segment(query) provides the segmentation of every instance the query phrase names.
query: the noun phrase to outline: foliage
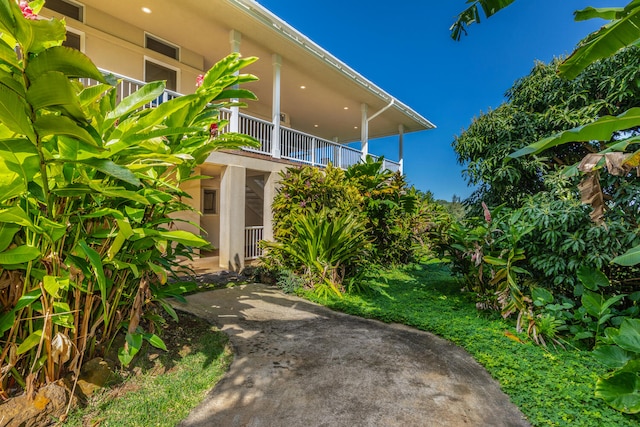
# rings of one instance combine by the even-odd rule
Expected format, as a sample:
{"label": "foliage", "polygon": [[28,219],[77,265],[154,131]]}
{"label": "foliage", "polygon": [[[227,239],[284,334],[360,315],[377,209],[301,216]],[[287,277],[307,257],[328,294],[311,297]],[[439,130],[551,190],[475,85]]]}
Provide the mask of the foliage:
{"label": "foliage", "polygon": [[[142,106],[157,99],[164,89],[163,82],[151,83],[125,99],[118,99],[115,90],[84,53],[60,46],[66,34],[63,20],[26,19],[15,1],[0,2],[0,51],[0,183],[0,334],[2,338],[0,395],[5,396],[21,387],[31,394],[40,384],[52,382],[73,371],[77,376],[83,361],[105,351],[118,331],[126,331],[126,343],[119,353],[122,363],[128,364],[141,347],[144,340],[163,349],[164,343],[153,331],[161,320],[152,310],[161,306],[176,316],[164,299],[185,292],[185,287],[166,281],[177,266],[178,258],[190,256],[191,248],[207,246],[206,240],[177,228],[173,213],[190,209],[181,199],[188,197],[179,187],[213,149],[254,143],[251,139],[230,133],[215,140],[209,132],[211,123],[220,125],[217,113],[225,98],[253,97],[252,93],[231,87],[256,78],[237,72],[256,59],[231,55],[212,67],[195,93],[165,102],[153,109],[141,110]],[[90,78],[101,83],[86,89],[77,78]],[[43,2],[31,2],[35,13]]]}
{"label": "foliage", "polygon": [[626,416],[610,408],[602,401],[594,396],[594,382],[603,371],[587,352],[562,350],[552,353],[527,342],[525,337],[504,332],[512,326],[500,317],[478,315],[472,295],[460,292],[460,284],[441,264],[414,265],[387,271],[377,271],[368,277],[369,286],[385,283],[387,295],[376,293],[349,295],[320,302],[334,309],[368,318],[375,318],[386,322],[401,323],[434,333],[463,347],[500,382],[501,387],[520,408],[533,426],[556,426],[573,425],[598,427],[605,425],[628,426],[636,425],[640,420],[636,415]]}
{"label": "foliage", "polygon": [[74,410],[62,425],[74,426],[89,425],[112,426],[176,426],[202,401],[205,395],[224,375],[234,358],[225,334],[212,328],[204,320],[193,318],[180,312],[179,323],[169,320],[164,330],[171,329],[167,334],[167,340],[172,339],[168,352],[157,353],[150,348],[142,348],[140,356],[132,364],[129,370],[118,373],[120,382],[91,397],[85,407]]}
{"label": "foliage", "polygon": [[493,206],[504,203],[512,207],[519,207],[528,196],[544,190],[544,176],[548,171],[577,162],[589,153],[596,152],[604,148],[602,143],[586,139],[556,147],[545,152],[545,156],[526,156],[504,161],[507,156],[532,142],[576,126],[585,125],[602,116],[620,114],[629,108],[640,105],[640,88],[633,83],[640,77],[640,57],[638,48],[633,47],[622,51],[612,57],[589,66],[576,79],[569,81],[557,76],[561,61],[556,59],[550,64],[536,63],[529,75],[515,82],[506,94],[507,102],[496,109],[480,115],[453,143],[459,162],[465,164],[466,168],[463,173],[470,184],[479,186],[469,201],[478,205],[481,200]]}
{"label": "foliage", "polygon": [[603,399],[614,408],[625,413],[635,414],[640,412],[640,319],[625,319],[618,329],[609,328],[606,332],[611,344],[600,347],[594,351],[595,357],[605,365],[615,370],[599,378],[596,385],[596,396]]}
{"label": "foliage", "polygon": [[[271,248],[261,260],[271,270],[286,269],[296,272],[314,272],[306,283],[317,285],[324,282],[324,273],[317,277],[321,269],[313,265],[316,254],[304,243],[304,250],[300,251],[301,238],[323,244],[328,243],[317,236],[308,238],[316,232],[329,232],[323,229],[322,218],[329,223],[349,217],[361,223],[365,230],[367,256],[365,260],[357,250],[353,255],[353,261],[341,262],[345,274],[338,274],[340,281],[354,277],[358,270],[354,263],[376,263],[391,265],[412,261],[430,252],[432,239],[438,239],[450,222],[450,217],[441,206],[437,205],[429,193],[422,193],[407,185],[405,178],[401,174],[382,169],[383,161],[369,158],[345,171],[329,165],[324,171],[313,167],[291,168],[281,174],[280,187],[272,205],[275,245],[264,244]],[[306,230],[313,223],[314,233]],[[325,250],[319,247],[312,250],[321,252]],[[336,290],[341,291],[339,282]],[[342,228],[336,227],[334,233]]]}
{"label": "foliage", "polygon": [[369,245],[367,238],[367,231],[361,218],[348,212],[342,213],[332,212],[322,209],[318,212],[310,212],[294,220],[293,236],[280,242],[265,242],[264,246],[271,252],[275,250],[277,259],[291,260],[291,264],[285,264],[285,268],[289,268],[301,274],[306,287],[323,296],[331,292],[341,296],[345,289],[343,282],[347,279],[352,279],[358,275],[365,263]]}

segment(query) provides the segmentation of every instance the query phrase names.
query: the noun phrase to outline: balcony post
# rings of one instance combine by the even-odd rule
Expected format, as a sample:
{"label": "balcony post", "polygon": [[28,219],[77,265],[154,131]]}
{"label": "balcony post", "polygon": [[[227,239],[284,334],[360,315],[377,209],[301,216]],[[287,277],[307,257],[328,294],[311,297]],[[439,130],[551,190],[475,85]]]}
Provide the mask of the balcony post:
{"label": "balcony post", "polygon": [[368,121],[367,117],[368,109],[368,105],[364,103],[361,106],[362,117],[361,124],[361,157],[364,162],[368,154]]}
{"label": "balcony post", "polygon": [[219,262],[221,267],[229,270],[238,271],[244,267],[244,255],[245,205],[246,168],[239,166],[230,165],[225,167],[221,175],[220,194],[220,224],[219,247]]}
{"label": "balcony post", "polygon": [[281,89],[281,70],[282,60],[281,56],[277,54],[273,54],[273,97],[272,101],[273,123],[272,146],[272,153],[273,158],[281,158],[280,124],[281,122],[280,117],[281,113],[280,109]]}
{"label": "balcony post", "polygon": [[404,125],[400,124],[398,128],[399,134],[399,138],[398,142],[399,146],[399,170],[400,174],[404,174],[403,167],[403,155],[404,129]]}
{"label": "balcony post", "polygon": [[[236,132],[236,133],[240,131],[239,120],[239,107],[235,106],[231,108],[231,112],[229,124],[229,131],[232,132]],[[239,53],[240,49],[242,34],[238,31],[234,29],[230,31],[230,37],[231,53]],[[238,102],[238,99],[232,99],[231,102]]]}

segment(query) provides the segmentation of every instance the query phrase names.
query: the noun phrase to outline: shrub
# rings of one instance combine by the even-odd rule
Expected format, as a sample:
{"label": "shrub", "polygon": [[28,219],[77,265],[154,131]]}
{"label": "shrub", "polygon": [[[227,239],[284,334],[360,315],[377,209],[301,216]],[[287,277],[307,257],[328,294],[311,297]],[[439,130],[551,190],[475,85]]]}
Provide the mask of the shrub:
{"label": "shrub", "polygon": [[[126,331],[126,343],[119,353],[123,365],[129,363],[145,339],[155,346],[165,347],[154,331],[154,322],[162,321],[152,310],[161,306],[175,314],[164,298],[182,293],[185,288],[167,281],[180,256],[190,256],[191,248],[207,246],[203,238],[175,228],[171,214],[191,208],[180,200],[188,195],[180,189],[180,184],[190,177],[193,170],[213,149],[254,143],[250,139],[232,134],[212,139],[211,125],[224,126],[217,116],[224,99],[253,96],[247,91],[229,88],[255,78],[237,72],[256,59],[231,55],[216,65],[204,76],[202,85],[195,93],[163,103],[154,109],[140,111],[140,107],[157,99],[165,89],[162,82],[151,83],[125,99],[117,100],[115,89],[84,53],[61,46],[66,31],[64,21],[25,19],[16,1],[0,1],[0,24],[5,48],[0,75],[0,216],[0,334],[2,345],[0,360],[0,397],[21,387],[30,393],[42,384],[55,381],[70,372],[78,373],[82,362],[107,349],[118,330]],[[96,86],[84,88],[77,78],[91,78],[101,83]]]}

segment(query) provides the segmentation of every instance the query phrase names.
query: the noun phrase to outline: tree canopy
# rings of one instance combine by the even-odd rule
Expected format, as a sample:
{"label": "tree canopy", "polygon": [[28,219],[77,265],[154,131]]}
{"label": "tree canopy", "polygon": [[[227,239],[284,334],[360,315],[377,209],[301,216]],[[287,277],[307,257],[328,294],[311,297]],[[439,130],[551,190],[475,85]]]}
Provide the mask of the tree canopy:
{"label": "tree canopy", "polygon": [[636,83],[640,77],[640,49],[631,46],[609,58],[598,61],[588,67],[574,80],[566,80],[559,77],[558,71],[563,59],[557,59],[548,64],[537,62],[529,74],[517,81],[505,94],[507,101],[497,108],[482,114],[474,119],[472,123],[452,144],[461,164],[467,165],[463,173],[469,184],[480,186],[469,201],[483,200],[494,205],[505,203],[514,207],[520,206],[525,197],[542,190],[545,173],[560,166],[570,165],[582,159],[586,154],[601,151],[604,147],[603,142],[575,142],[559,146],[544,152],[542,156],[525,156],[504,161],[509,154],[536,141],[561,131],[590,123],[604,115],[618,115],[630,108],[640,105],[640,89]]}

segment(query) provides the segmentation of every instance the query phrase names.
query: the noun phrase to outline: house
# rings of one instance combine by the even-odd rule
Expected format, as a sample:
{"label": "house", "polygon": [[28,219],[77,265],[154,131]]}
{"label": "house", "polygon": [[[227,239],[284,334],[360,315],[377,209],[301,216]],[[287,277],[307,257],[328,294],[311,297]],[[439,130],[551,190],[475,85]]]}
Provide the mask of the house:
{"label": "house", "polygon": [[250,134],[261,141],[261,148],[214,152],[197,173],[211,178],[193,182],[186,190],[192,197],[193,206],[203,214],[191,213],[189,219],[206,231],[207,237],[218,250],[220,267],[240,268],[246,260],[258,256],[257,241],[272,237],[271,205],[280,171],[291,165],[309,164],[321,167],[329,163],[346,168],[368,154],[369,139],[393,136],[398,138],[398,161],[385,160],[385,168],[402,171],[403,134],[434,128],[432,123],[348,66],[253,0],[180,0],[109,0],[47,0],[42,15],[66,19],[68,45],[84,51],[98,67],[122,78],[120,93],[125,96],[147,81],[167,80],[166,98],[195,91],[195,78],[231,52],[239,52],[244,56],[256,56],[261,59],[244,70],[260,77],[260,81],[245,85],[260,98],[241,111],[237,107],[225,112],[229,120],[228,130]]}

